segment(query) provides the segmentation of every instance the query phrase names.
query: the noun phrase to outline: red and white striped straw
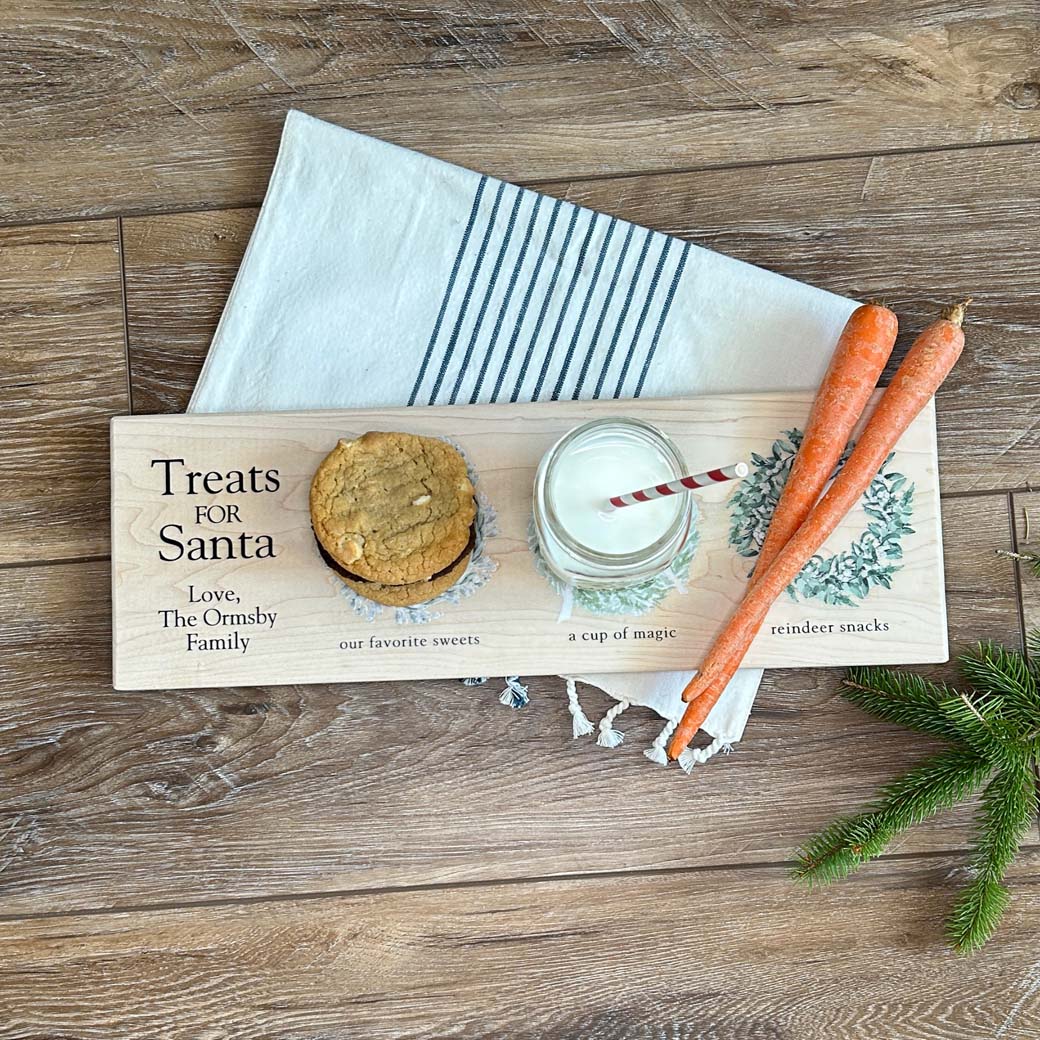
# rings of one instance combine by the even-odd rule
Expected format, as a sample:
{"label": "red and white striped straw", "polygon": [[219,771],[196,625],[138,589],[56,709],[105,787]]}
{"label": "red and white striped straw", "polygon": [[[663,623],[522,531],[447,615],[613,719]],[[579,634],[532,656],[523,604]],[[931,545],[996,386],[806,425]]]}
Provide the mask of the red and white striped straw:
{"label": "red and white striped straw", "polygon": [[610,505],[619,508],[653,500],[672,495],[747,476],[750,470],[746,463],[740,462],[732,465],[685,477],[663,484],[612,497],[608,500]]}

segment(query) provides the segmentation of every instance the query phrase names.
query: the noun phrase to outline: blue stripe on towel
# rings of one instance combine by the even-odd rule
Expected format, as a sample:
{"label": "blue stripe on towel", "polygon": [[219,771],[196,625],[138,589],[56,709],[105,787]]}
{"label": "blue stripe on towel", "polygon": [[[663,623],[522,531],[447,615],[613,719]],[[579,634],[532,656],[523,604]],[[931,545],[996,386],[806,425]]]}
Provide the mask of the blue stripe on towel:
{"label": "blue stripe on towel", "polygon": [[429,365],[445,314],[475,222],[488,177],[485,175],[480,178],[466,226],[451,271],[437,316],[417,378],[408,401],[409,406],[414,404]]}
{"label": "blue stripe on towel", "polygon": [[651,307],[672,240],[671,238],[665,237],[657,263],[630,342],[629,347],[618,378],[613,397],[617,399],[621,397],[624,382],[626,378],[649,311]]}
{"label": "blue stripe on towel", "polygon": [[635,229],[635,225],[628,224],[626,233],[615,268],[580,371],[576,385],[572,393],[572,400],[578,400],[599,341],[599,337],[612,301]]}
{"label": "blue stripe on towel", "polygon": [[543,265],[559,212],[563,204],[558,198],[554,203],[534,268],[522,301],[519,313],[507,346],[491,398],[492,403],[497,401],[502,388],[506,373],[513,356],[516,344],[523,326],[531,299]]}
{"label": "blue stripe on towel", "polygon": [[[516,284],[527,254],[536,224],[540,208],[545,196],[532,192],[534,201],[526,232],[495,322],[489,344],[474,387],[470,394],[469,403],[476,403],[480,394]],[[517,320],[515,334],[519,334],[519,329],[523,319],[523,310]]]}
{"label": "blue stripe on towel", "polygon": [[613,233],[618,221],[616,217],[610,219],[589,284],[561,369],[551,396],[551,400],[559,400],[569,367],[572,361],[589,306],[599,279]]}
{"label": "blue stripe on towel", "polygon": [[649,351],[645,360],[634,394],[638,398],[641,392],[660,339],[663,328],[673,301],[674,296],[685,266],[690,249],[690,243],[685,241],[680,255],[652,340]]}
{"label": "blue stripe on towel", "polygon": [[[468,344],[457,374],[448,403],[455,404],[475,348],[504,260],[514,229],[517,217],[524,194],[523,189],[517,188],[513,204],[497,256],[487,283],[485,294],[471,332]],[[493,341],[488,350],[493,349]]]}
{"label": "blue stripe on towel", "polygon": [[447,345],[434,385],[428,400],[429,405],[435,403],[452,357],[473,292],[493,231],[497,214],[506,185],[504,181],[499,183],[492,210],[487,222],[483,239],[472,270],[471,275],[458,312],[452,334]]}
{"label": "blue stripe on towel", "polygon": [[599,215],[598,213],[590,211],[589,225],[581,245],[572,275],[568,285],[554,329],[547,346],[540,371],[532,395],[532,400],[538,400],[548,371],[550,366],[561,329],[566,318],[573,295],[584,264],[590,242],[593,236]]}
{"label": "blue stripe on towel", "polygon": [[527,371],[554,291],[557,283],[580,210],[575,206],[571,206],[572,213],[550,282],[548,286],[515,385],[510,397],[510,402],[514,403],[518,400]]}
{"label": "blue stripe on towel", "polygon": [[620,333],[626,319],[654,232],[647,230],[634,273],[631,279],[623,306],[612,336],[611,342],[605,357],[593,396],[600,399],[607,373],[615,352]]}
{"label": "blue stripe on towel", "polygon": [[[446,401],[453,404],[464,398],[477,403],[495,365],[498,369],[490,401],[499,401],[529,315],[535,316],[509,399],[540,399],[544,391],[555,401],[565,394],[579,400],[595,365],[600,368],[592,396],[603,397],[615,358],[621,363],[611,397],[624,395],[626,382],[638,372],[633,397],[642,394],[692,247],[684,242],[668,278],[672,239],[646,229],[633,265],[628,260],[637,227],[612,216],[599,243],[593,248],[602,214],[587,209],[588,221],[575,256],[570,255],[582,208],[556,199],[547,220],[540,220],[544,196],[499,181],[486,218],[479,218],[491,177],[481,176],[409,400],[410,405],[417,402],[428,374],[437,369],[428,400],[433,405],[450,382]],[[618,224],[626,228],[605,292],[599,289]],[[462,295],[457,292],[470,248],[480,238]],[[555,247],[554,238],[564,204],[571,210],[562,241]],[[571,305],[587,264],[590,268],[580,306],[572,313]],[[524,383],[538,353],[541,357],[532,392],[524,394]],[[603,296],[591,334],[584,336],[596,294]],[[532,199],[522,240],[517,226],[526,198]],[[663,242],[651,274],[647,263],[655,237]],[[507,221],[502,203],[508,189],[515,192]],[[543,348],[541,339],[551,311],[555,317]],[[450,322],[452,331],[445,345],[439,349],[441,334]],[[526,282],[519,306],[513,305],[521,279]],[[497,348],[507,325],[510,333],[504,351]],[[455,367],[456,353],[465,334],[466,346]],[[608,318],[614,326],[607,340],[602,337]],[[581,354],[581,364],[575,380],[568,379]],[[537,290],[543,294],[538,308],[530,307]],[[479,362],[471,391],[463,390]],[[536,233],[542,238],[536,251],[531,247]],[[657,293],[665,282],[669,287],[662,299]],[[545,259],[555,258],[550,275]],[[529,274],[525,272],[531,254],[534,261]],[[652,326],[653,332],[647,347],[644,339]],[[644,267],[650,278],[642,288]],[[487,318],[494,304],[494,324]],[[637,292],[642,298],[636,315]],[[630,315],[635,321],[627,334]],[[622,335],[628,346],[621,351]]]}

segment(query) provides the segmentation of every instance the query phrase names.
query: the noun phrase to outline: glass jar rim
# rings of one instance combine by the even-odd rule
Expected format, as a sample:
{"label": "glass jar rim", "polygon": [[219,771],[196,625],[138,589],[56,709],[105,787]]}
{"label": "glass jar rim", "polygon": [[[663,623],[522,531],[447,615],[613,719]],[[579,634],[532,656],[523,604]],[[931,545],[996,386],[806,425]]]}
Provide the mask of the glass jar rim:
{"label": "glass jar rim", "polygon": [[675,517],[665,532],[655,541],[637,551],[618,554],[606,553],[593,549],[571,537],[557,514],[552,493],[552,477],[558,461],[575,442],[598,430],[614,427],[624,431],[633,432],[654,443],[672,467],[675,479],[685,475],[685,461],[674,442],[658,428],[642,420],[624,416],[595,419],[571,429],[548,450],[548,463],[540,471],[541,494],[545,512],[551,524],[553,536],[568,553],[593,565],[613,569],[637,568],[652,558],[674,547],[677,539],[684,541],[696,514],[696,505],[691,495],[682,495]]}

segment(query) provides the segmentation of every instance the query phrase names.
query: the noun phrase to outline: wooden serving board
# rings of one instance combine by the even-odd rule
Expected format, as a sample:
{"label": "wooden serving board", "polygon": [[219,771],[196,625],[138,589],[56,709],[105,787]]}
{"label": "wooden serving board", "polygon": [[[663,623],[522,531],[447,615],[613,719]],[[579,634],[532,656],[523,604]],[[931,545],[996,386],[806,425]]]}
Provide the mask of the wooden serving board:
{"label": "wooden serving board", "polygon": [[[675,400],[608,401],[292,413],[131,417],[112,420],[112,536],[114,684],[117,690],[496,675],[658,670],[694,667],[741,596],[752,560],[737,553],[731,533],[737,481],[699,491],[699,546],[690,566],[687,590],[671,590],[649,615],[620,617],[591,614],[579,604],[561,621],[561,599],[535,567],[527,540],[533,475],[544,452],[569,428],[593,418],[624,414],[646,420],[673,437],[694,472],[757,455],[774,466],[773,443],[806,420],[811,398],[806,394],[760,394]],[[448,437],[462,447],[497,515],[498,532],[486,544],[497,569],[469,598],[435,607],[436,618],[422,624],[401,624],[387,607],[374,620],[360,615],[318,554],[309,523],[308,492],[313,470],[337,440],[377,428]],[[888,467],[890,479],[873,503],[874,515],[854,509],[820,555],[840,556],[805,586],[797,599],[787,596],[776,604],[747,658],[747,666],[766,667],[938,662],[948,657],[943,579],[934,412],[931,405],[906,433]],[[884,583],[870,583],[864,553],[880,536],[900,554]],[[897,534],[883,503],[895,480],[901,497],[914,485]],[[828,603],[836,589],[847,591],[851,605]],[[214,560],[211,538],[224,536]],[[194,495],[189,493],[188,472],[196,472]]]}

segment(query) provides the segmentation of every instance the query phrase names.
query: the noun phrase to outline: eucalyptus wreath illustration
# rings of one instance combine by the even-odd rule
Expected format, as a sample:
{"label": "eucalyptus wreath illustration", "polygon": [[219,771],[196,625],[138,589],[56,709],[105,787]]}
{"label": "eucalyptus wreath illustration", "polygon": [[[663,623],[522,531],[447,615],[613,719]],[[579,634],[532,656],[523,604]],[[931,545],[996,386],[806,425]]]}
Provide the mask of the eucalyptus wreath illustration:
{"label": "eucalyptus wreath illustration", "polygon": [[[903,474],[889,470],[890,455],[860,501],[868,519],[866,528],[847,550],[830,556],[815,555],[787,589],[792,599],[819,599],[828,604],[850,606],[865,598],[874,586],[891,587],[891,578],[901,566],[897,561],[903,557],[902,538],[914,532],[910,524],[915,486]],[[769,456],[752,453],[752,470],[730,501],[730,544],[742,557],[755,557],[760,550],[772,515],[803,437],[801,429],[790,429],[774,442]],[[839,461],[834,474],[840,471],[852,450],[849,444]]]}

